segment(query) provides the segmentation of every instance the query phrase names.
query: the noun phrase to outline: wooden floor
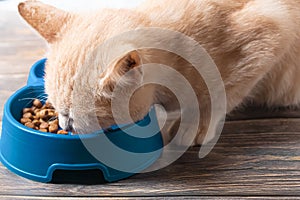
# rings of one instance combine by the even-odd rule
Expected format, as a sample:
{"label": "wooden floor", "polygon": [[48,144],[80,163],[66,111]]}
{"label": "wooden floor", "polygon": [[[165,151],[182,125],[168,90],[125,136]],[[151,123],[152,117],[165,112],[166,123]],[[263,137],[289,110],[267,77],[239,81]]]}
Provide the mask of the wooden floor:
{"label": "wooden floor", "polygon": [[[24,179],[12,173],[0,164],[0,199],[50,199],[58,197],[62,199],[68,199],[74,197],[90,198],[111,197],[141,198],[166,197],[172,198],[233,199],[249,198],[258,199],[300,199],[300,110],[279,109],[270,111],[260,108],[250,107],[234,114],[226,124],[220,139],[213,151],[204,159],[198,159],[198,148],[192,148],[177,161],[170,166],[155,172],[137,175],[125,180],[116,183],[101,185],[78,185],[43,184]],[[1,124],[3,106],[7,98],[17,89],[25,84],[29,68],[33,62],[43,57],[46,50],[45,42],[34,34],[19,18],[15,13],[7,12],[0,12],[0,122]]]}

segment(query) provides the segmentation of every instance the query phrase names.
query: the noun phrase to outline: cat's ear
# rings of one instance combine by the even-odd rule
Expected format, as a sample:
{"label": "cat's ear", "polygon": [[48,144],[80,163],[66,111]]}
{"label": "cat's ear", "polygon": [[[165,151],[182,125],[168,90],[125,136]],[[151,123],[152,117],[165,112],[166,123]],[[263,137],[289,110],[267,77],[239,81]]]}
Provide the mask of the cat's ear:
{"label": "cat's ear", "polygon": [[19,3],[18,8],[18,10],[21,16],[35,29],[50,43],[52,43],[59,39],[61,32],[61,30],[67,22],[71,16],[71,14],[62,10],[56,8],[49,5],[47,5],[37,1],[27,1],[25,2]]}
{"label": "cat's ear", "polygon": [[99,90],[98,94],[102,94],[100,95],[103,96],[110,98],[114,89],[114,88],[117,83],[123,85],[130,85],[134,84],[135,85],[141,83],[143,72],[141,67],[138,67],[142,64],[141,59],[138,52],[136,51],[132,51],[124,56],[113,63],[113,70],[109,70],[105,73],[102,73],[100,77],[99,86]]}
{"label": "cat's ear", "polygon": [[135,50],[131,52],[130,52],[118,61],[115,66],[119,72],[119,73],[123,74],[128,72],[132,69],[136,69],[139,72],[141,72],[141,69],[139,68],[137,68],[141,66],[141,59],[138,52]]}

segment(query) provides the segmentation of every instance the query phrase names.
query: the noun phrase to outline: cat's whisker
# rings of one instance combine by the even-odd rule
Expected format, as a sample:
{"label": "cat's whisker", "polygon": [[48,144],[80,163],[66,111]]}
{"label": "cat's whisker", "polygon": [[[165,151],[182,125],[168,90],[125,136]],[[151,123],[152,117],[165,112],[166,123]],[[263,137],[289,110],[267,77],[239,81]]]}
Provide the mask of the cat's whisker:
{"label": "cat's whisker", "polygon": [[35,98],[41,100],[39,101],[43,101],[47,100],[47,95],[45,94],[41,94],[39,95]]}
{"label": "cat's whisker", "polygon": [[[29,107],[30,104],[35,100],[35,98],[21,98],[21,99],[18,99],[18,101],[28,101],[28,102],[25,104],[24,108],[26,108]],[[29,101],[28,101],[29,100]]]}

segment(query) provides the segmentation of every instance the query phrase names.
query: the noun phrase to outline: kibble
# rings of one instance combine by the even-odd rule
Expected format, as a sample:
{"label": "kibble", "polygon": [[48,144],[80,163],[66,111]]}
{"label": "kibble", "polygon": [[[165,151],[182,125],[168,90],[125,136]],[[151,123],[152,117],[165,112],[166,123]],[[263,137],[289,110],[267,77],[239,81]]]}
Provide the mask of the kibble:
{"label": "kibble", "polygon": [[58,125],[53,123],[53,125],[52,123],[49,127],[49,132],[54,133],[58,131]]}
{"label": "kibble", "polygon": [[41,123],[38,119],[35,119],[31,122],[37,127],[39,127]]}
{"label": "kibble", "polygon": [[21,118],[21,123],[23,124],[27,124],[25,123],[31,122],[31,119],[27,118]]}
{"label": "kibble", "polygon": [[34,99],[32,104],[33,104],[31,108],[24,108],[22,112],[22,117],[20,120],[21,123],[26,126],[33,129],[38,130],[42,132],[49,132],[57,134],[61,134],[65,135],[69,133],[68,132],[64,130],[59,130],[59,127],[58,114],[55,110],[51,103],[47,102],[45,102],[44,106],[43,104],[40,100],[36,99]]}
{"label": "kibble", "polygon": [[37,108],[41,108],[43,106],[41,101],[37,99],[36,98],[33,102],[33,106],[35,106]]}
{"label": "kibble", "polygon": [[33,119],[33,117],[32,113],[28,112],[29,113],[24,113],[23,116],[23,118],[32,119]]}
{"label": "kibble", "polygon": [[69,133],[68,132],[64,130],[60,130],[56,133],[59,134],[65,135]]}
{"label": "kibble", "polygon": [[28,128],[33,128],[34,130],[35,126],[32,122],[28,122],[24,124],[26,125],[24,126],[30,127]]}
{"label": "kibble", "polygon": [[32,113],[33,109],[32,111],[32,108],[24,108],[23,110],[23,114],[28,113]]}
{"label": "kibble", "polygon": [[47,122],[44,122],[40,124],[39,128],[42,129],[48,129],[49,125]]}

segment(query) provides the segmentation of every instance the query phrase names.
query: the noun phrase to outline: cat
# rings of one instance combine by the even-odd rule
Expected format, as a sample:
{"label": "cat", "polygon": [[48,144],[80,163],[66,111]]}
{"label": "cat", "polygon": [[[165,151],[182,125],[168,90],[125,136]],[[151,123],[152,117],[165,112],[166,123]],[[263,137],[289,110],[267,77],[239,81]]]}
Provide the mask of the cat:
{"label": "cat", "polygon": [[[45,70],[45,90],[50,101],[59,113],[60,125],[66,129],[72,129],[78,132],[91,132],[100,127],[108,127],[115,123],[111,109],[112,93],[118,81],[127,72],[145,63],[164,63],[171,66],[185,76],[195,88],[201,109],[201,120],[197,137],[192,139],[194,144],[201,144],[214,138],[218,123],[224,116],[214,119],[214,130],[207,133],[207,125],[210,121],[210,103],[207,90],[201,77],[190,72],[190,64],[176,55],[158,50],[144,50],[125,52],[123,56],[105,68],[99,65],[102,57],[97,55],[97,47],[106,40],[124,32],[146,27],[156,27],[180,32],[194,39],[205,48],[216,64],[221,74],[224,83],[226,94],[226,113],[230,112],[247,101],[251,101],[269,106],[298,106],[300,101],[300,89],[298,89],[300,72],[300,0],[295,0],[147,0],[134,9],[102,9],[97,12],[85,13],[74,13],[64,11],[37,1],[27,1],[18,5],[19,13],[49,44],[50,49]],[[168,112],[178,109],[178,103],[170,91],[163,87],[152,85],[140,89],[135,93],[130,102],[130,113],[133,120],[137,121],[143,118],[153,104],[162,104]],[[140,84],[145,77],[150,76],[145,72],[137,70],[129,76],[131,83],[122,85],[124,94],[136,84]],[[167,138],[171,139],[180,121],[180,116],[167,130]],[[182,145],[189,143],[190,138],[187,134],[177,142]],[[96,50],[96,56],[91,60],[87,60],[86,55]],[[93,69],[97,69],[94,74],[88,71],[79,74],[80,69]],[[158,77],[164,79],[160,71],[151,71]],[[92,116],[89,112],[94,109],[96,113],[97,120]],[[148,36],[144,38],[139,38],[138,42],[146,41]],[[180,83],[174,81],[175,87],[180,87]],[[95,109],[88,106],[94,103]]]}

